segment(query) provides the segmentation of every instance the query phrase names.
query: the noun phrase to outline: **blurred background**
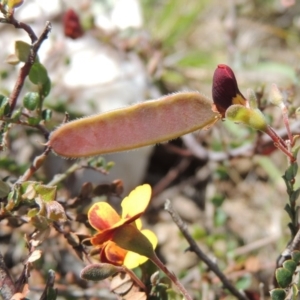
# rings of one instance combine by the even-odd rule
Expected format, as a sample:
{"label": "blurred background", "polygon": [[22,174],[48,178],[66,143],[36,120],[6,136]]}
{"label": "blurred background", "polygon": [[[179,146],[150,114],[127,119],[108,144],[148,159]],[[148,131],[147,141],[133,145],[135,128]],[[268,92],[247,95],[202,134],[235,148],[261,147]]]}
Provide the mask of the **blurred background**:
{"label": "blurred background", "polygon": [[[46,128],[55,129],[63,120],[65,111],[69,112],[72,119],[123,107],[179,91],[198,91],[211,98],[212,75],[218,64],[226,63],[234,70],[241,92],[245,95],[249,87],[256,92],[260,106],[271,124],[284,137],[285,133],[280,110],[268,103],[268,93],[272,83],[276,83],[283,93],[288,104],[293,133],[300,132],[300,121],[296,119],[299,104],[300,46],[300,1],[276,0],[201,0],[80,0],[73,1],[55,0],[27,0],[16,12],[16,18],[31,26],[39,36],[47,20],[53,24],[52,32],[39,51],[41,61],[47,69],[52,83],[51,93],[45,101],[45,106],[53,110],[53,118]],[[106,155],[104,159],[115,163],[107,176],[91,170],[77,172],[68,177],[61,187],[58,197],[63,201],[78,196],[85,181],[95,185],[108,184],[119,178],[124,184],[124,196],[140,183],[147,182],[153,186],[153,199],[145,217],[146,224],[157,234],[159,241],[158,254],[193,292],[195,299],[214,299],[222,294],[220,282],[191,252],[185,252],[188,243],[180,236],[177,228],[163,208],[164,200],[169,198],[188,226],[194,237],[208,254],[216,260],[226,275],[236,283],[239,288],[245,288],[257,296],[262,281],[266,294],[270,286],[277,258],[289,240],[288,219],[283,207],[287,201],[285,186],[281,178],[287,166],[286,157],[277,151],[266,137],[246,127],[221,120],[212,129],[197,132],[167,143],[121,153]],[[43,275],[49,265],[59,274],[57,284],[63,295],[61,299],[115,299],[102,284],[99,292],[94,285],[80,282],[78,275],[83,265],[63,239],[54,232],[45,249],[44,265],[37,268],[35,276],[41,282],[35,282],[36,290],[43,284]],[[1,154],[1,176],[20,176],[35,156],[42,151],[43,137],[35,131],[26,132],[16,128],[10,146],[10,152]],[[11,66],[5,63],[9,54],[14,53],[14,40],[31,41],[23,31],[1,24],[0,29],[1,93],[8,93],[12,90],[19,66]],[[25,225],[15,232],[1,223],[1,248],[13,273],[17,275],[24,255],[22,247],[17,247],[23,234],[29,230]],[[64,172],[74,163],[52,155],[38,175],[40,180],[50,181],[55,174]],[[108,196],[113,203],[119,203],[120,197]],[[16,161],[20,169],[14,170],[10,167]],[[27,82],[24,93],[31,87]]]}

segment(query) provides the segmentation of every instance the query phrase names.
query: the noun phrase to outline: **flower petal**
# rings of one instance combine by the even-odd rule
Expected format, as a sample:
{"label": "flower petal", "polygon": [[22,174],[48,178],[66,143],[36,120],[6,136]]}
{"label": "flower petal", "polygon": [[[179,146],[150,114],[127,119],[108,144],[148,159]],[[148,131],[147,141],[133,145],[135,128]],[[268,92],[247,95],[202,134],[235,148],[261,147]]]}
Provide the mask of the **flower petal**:
{"label": "flower petal", "polygon": [[100,256],[100,260],[103,262],[107,262],[118,266],[123,265],[124,260],[127,253],[127,251],[126,250],[121,248],[111,241],[110,241],[106,243],[102,249]]}
{"label": "flower petal", "polygon": [[106,230],[105,230],[95,235],[91,238],[90,239],[91,244],[95,246],[100,245],[101,245],[106,242],[112,239],[113,234],[114,230],[114,228]]}
{"label": "flower petal", "polygon": [[108,203],[104,202],[99,202],[97,203],[96,203],[89,209],[88,214],[88,218],[89,222],[93,228],[99,231],[102,231],[110,228],[121,220],[120,216],[117,213]]}
{"label": "flower petal", "polygon": [[[127,268],[131,269],[135,268],[144,263],[149,259],[145,256],[143,256],[131,251],[128,251],[124,260],[124,264]],[[151,243],[153,247],[153,249],[155,249],[157,245],[157,238],[155,234],[152,231],[148,230],[142,230],[141,233],[146,236]]]}
{"label": "flower petal", "polygon": [[122,211],[122,218],[125,219],[129,219],[133,221],[135,220],[143,214],[147,207],[150,201],[151,197],[151,189],[150,185],[146,184],[139,186],[131,192],[128,196],[124,198],[121,204],[123,210]]}
{"label": "flower petal", "polygon": [[217,68],[214,73],[213,80],[212,95],[215,107],[218,112],[225,118],[225,112],[230,105],[234,104],[239,104],[244,105],[246,104],[246,100],[239,90],[237,82],[234,74],[231,68],[224,64],[219,64]]}

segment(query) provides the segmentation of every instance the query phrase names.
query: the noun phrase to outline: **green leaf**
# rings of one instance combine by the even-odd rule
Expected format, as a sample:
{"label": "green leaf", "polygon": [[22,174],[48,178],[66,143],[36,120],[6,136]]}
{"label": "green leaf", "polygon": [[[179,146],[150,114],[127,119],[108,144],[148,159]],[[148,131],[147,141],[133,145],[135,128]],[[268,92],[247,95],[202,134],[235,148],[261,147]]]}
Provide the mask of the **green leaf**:
{"label": "green leaf", "polygon": [[45,83],[43,83],[41,88],[40,93],[44,98],[47,97],[50,92],[51,88],[51,82],[49,78],[48,79]]}
{"label": "green leaf", "polygon": [[24,96],[23,103],[24,107],[31,111],[35,110],[38,106],[40,102],[40,97],[38,93],[34,92],[28,92],[30,93],[26,93],[25,98]]}
{"label": "green leaf", "polygon": [[275,276],[279,286],[282,288],[285,288],[289,286],[289,284],[291,284],[293,273],[288,270],[289,269],[282,268],[278,268],[277,270],[276,268]]}
{"label": "green leaf", "polygon": [[35,191],[37,192],[44,202],[48,202],[53,201],[56,197],[56,186],[50,186],[39,184],[38,183],[35,187]]}
{"label": "green leaf", "polygon": [[248,276],[246,275],[242,277],[237,281],[236,285],[239,290],[244,290],[248,288],[251,284],[251,276]]}
{"label": "green leaf", "polygon": [[297,263],[293,260],[286,260],[283,264],[283,268],[287,269],[288,270],[292,273],[294,273],[296,269],[297,265]]}
{"label": "green leaf", "polygon": [[298,264],[300,261],[300,251],[298,250],[294,250],[292,253],[292,259]]}
{"label": "green leaf", "polygon": [[38,125],[40,121],[40,118],[39,117],[35,118],[37,117],[28,117],[27,121],[29,122],[27,123],[33,126]]}
{"label": "green leaf", "polygon": [[52,115],[52,110],[48,109],[46,109],[42,111],[42,119],[46,121],[49,121],[51,119]]}
{"label": "green leaf", "polygon": [[30,218],[32,218],[36,216],[39,212],[39,209],[37,208],[32,208],[34,209],[30,209],[27,213],[27,216]]}
{"label": "green leaf", "polygon": [[6,197],[10,192],[11,190],[10,186],[5,182],[1,180],[0,181],[0,198]]}
{"label": "green leaf", "polygon": [[297,300],[298,299],[297,295],[298,296],[299,291],[296,284],[293,284],[292,287],[292,296],[293,296],[292,300]]}
{"label": "green leaf", "polygon": [[290,181],[294,179],[296,177],[298,170],[298,164],[295,162],[294,164],[293,162],[285,172],[284,177],[285,175],[286,180]]}
{"label": "green leaf", "polygon": [[28,58],[30,54],[31,49],[31,45],[23,41],[16,41],[15,44],[15,54],[19,61],[26,62],[27,62]]}
{"label": "green leaf", "polygon": [[46,69],[42,64],[35,62],[32,66],[29,73],[29,78],[32,83],[38,85],[42,85],[49,81],[48,74]]}
{"label": "green leaf", "polygon": [[291,203],[295,203],[298,198],[299,198],[300,192],[300,188],[298,188],[298,189],[292,192],[290,196],[290,199]]}
{"label": "green leaf", "polygon": [[16,110],[14,112],[11,118],[13,118],[11,119],[15,121],[19,120],[20,117],[22,113],[22,108],[21,107]]}
{"label": "green leaf", "polygon": [[271,297],[272,300],[284,300],[286,296],[286,292],[282,289],[276,288],[278,289],[274,289],[270,291]]}
{"label": "green leaf", "polygon": [[9,113],[9,98],[2,95],[0,95],[0,117],[1,117]]}
{"label": "green leaf", "polygon": [[294,218],[293,212],[290,205],[288,204],[286,204],[284,208],[284,209],[288,214],[291,220],[292,219]]}

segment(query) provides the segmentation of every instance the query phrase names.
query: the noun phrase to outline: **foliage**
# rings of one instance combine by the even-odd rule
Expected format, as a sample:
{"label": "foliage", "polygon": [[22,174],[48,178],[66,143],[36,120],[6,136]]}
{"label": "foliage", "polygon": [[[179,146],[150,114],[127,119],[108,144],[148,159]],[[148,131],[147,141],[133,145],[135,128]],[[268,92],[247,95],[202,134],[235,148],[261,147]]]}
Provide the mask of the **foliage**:
{"label": "foliage", "polygon": [[[9,260],[0,253],[0,294],[3,299],[25,299],[35,290],[39,291],[38,299],[56,299],[64,292],[66,298],[75,296],[70,292],[56,289],[62,281],[60,261],[48,260],[49,252],[66,252],[68,257],[76,254],[82,266],[72,283],[84,291],[89,286],[101,291],[105,289],[102,281],[110,282],[110,291],[120,299],[188,299],[263,299],[263,291],[253,284],[255,276],[266,264],[266,258],[257,267],[257,250],[247,250],[247,235],[251,228],[260,228],[257,216],[241,235],[229,228],[232,220],[246,215],[246,209],[230,215],[231,209],[225,209],[229,202],[222,187],[232,180],[236,186],[230,185],[226,192],[236,196],[247,177],[236,179],[239,175],[231,165],[237,160],[236,168],[241,167],[240,159],[250,153],[254,158],[252,162],[275,182],[255,177],[253,190],[262,187],[261,182],[267,181],[269,195],[264,204],[272,211],[273,207],[271,192],[277,193],[278,173],[282,173],[283,167],[278,167],[268,155],[278,149],[289,165],[283,176],[288,201],[285,207],[290,235],[283,231],[276,239],[277,247],[273,247],[269,259],[279,256],[274,273],[268,273],[268,281],[274,276],[274,286],[266,284],[266,292],[273,299],[297,299],[299,290],[299,199],[297,155],[299,151],[297,129],[293,129],[292,122],[299,109],[292,103],[294,86],[289,89],[273,84],[267,97],[261,80],[257,89],[249,90],[244,97],[238,84],[239,78],[228,65],[215,63],[221,55],[208,48],[187,47],[189,43],[195,46],[197,33],[194,22],[205,22],[209,1],[190,1],[182,8],[182,1],[144,1],[145,18],[153,32],[148,41],[140,32],[130,35],[127,39],[117,33],[97,33],[96,38],[110,47],[126,52],[133,52],[149,67],[147,76],[165,96],[108,112],[69,121],[70,108],[53,95],[57,82],[52,82],[51,72],[38,55],[40,48],[51,35],[52,24],[48,21],[38,37],[29,23],[18,21],[16,9],[23,10],[24,1],[2,1],[0,3],[0,24],[14,27],[26,33],[31,42],[16,39],[13,52],[5,60],[17,72],[13,87],[1,86],[0,105],[0,148],[5,154],[0,162],[4,171],[0,181],[0,222],[18,237],[17,249],[26,250],[26,257],[18,260],[23,263],[22,269],[12,270]],[[180,155],[180,163],[152,190],[149,184],[137,186],[121,203],[121,215],[115,208],[112,197],[119,200],[123,190],[122,180],[115,180],[111,183],[94,185],[86,181],[74,198],[64,181],[85,168],[106,175],[115,165],[102,157],[88,158],[96,155],[124,151],[167,141],[197,130],[213,128],[203,141],[204,148],[191,135],[183,137],[186,148],[173,144],[163,145],[168,153]],[[182,185],[176,181],[185,170],[193,166],[195,157],[199,168],[199,161],[217,165],[209,168],[209,181],[214,182],[215,191],[210,200],[211,215],[208,224],[195,222],[191,230],[182,219],[180,207],[175,209],[169,200],[164,206],[181,233],[175,248],[183,256],[193,252],[197,256],[193,271],[186,267],[176,272],[171,271],[181,260],[176,257],[174,266],[162,262],[172,256],[171,250],[163,255],[158,237],[164,231],[162,221],[152,220],[162,206],[154,203],[157,195],[172,181],[177,188]],[[75,10],[71,9],[63,15],[64,35],[73,40],[83,38],[86,29],[92,35],[96,26],[91,14],[82,24]],[[184,87],[188,82],[190,88],[198,90],[201,79],[195,69],[210,70],[216,65],[216,70],[212,77],[212,100],[198,92],[177,92],[177,86]],[[59,173],[48,178],[42,170],[53,153],[66,158],[80,158]],[[23,140],[32,148],[37,146],[36,135],[43,139],[39,149],[24,163],[19,162],[11,144]],[[296,70],[291,67],[287,70],[279,63],[250,65],[245,69],[261,69],[267,74],[275,69],[296,81]],[[231,50],[237,43],[237,26],[231,25],[236,19],[231,14],[227,32]],[[156,230],[142,229],[141,216],[157,224]],[[30,280],[36,273],[44,281],[38,287]],[[200,182],[193,172],[191,188],[199,189]],[[237,13],[244,14],[242,6],[231,4]],[[216,136],[215,128],[227,133],[225,137]],[[205,73],[202,81],[211,83],[211,77]],[[279,108],[281,116],[274,112],[269,103]],[[230,60],[235,67],[236,55],[231,53]],[[287,34],[280,31],[278,35],[288,41]],[[275,128],[281,120],[285,131]],[[253,5],[270,8],[255,0]],[[0,76],[4,80],[8,75],[3,71]],[[81,115],[81,111],[70,115]],[[191,207],[189,214],[195,213]],[[218,44],[211,48],[218,49]],[[287,246],[283,246],[289,238]]]}

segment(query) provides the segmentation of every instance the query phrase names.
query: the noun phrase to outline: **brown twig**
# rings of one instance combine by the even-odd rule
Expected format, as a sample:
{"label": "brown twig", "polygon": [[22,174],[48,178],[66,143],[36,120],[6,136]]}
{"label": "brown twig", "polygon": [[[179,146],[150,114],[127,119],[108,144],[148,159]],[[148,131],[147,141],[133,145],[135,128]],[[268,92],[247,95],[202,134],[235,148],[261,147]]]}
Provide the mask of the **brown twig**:
{"label": "brown twig", "polygon": [[159,194],[171,183],[177,178],[179,174],[180,174],[185,170],[187,169],[191,162],[191,158],[185,158],[181,159],[178,165],[173,168],[153,187],[152,196],[154,197]]}
{"label": "brown twig", "polygon": [[0,298],[1,296],[3,300],[9,300],[14,295],[16,290],[15,287],[14,283],[11,277],[5,264],[4,259],[1,253],[0,254]]}
{"label": "brown twig", "polygon": [[195,252],[198,257],[209,267],[211,271],[215,273],[216,275],[221,281],[226,289],[228,289],[237,299],[242,300],[248,300],[248,298],[234,287],[223,273],[215,263],[208,258],[208,257],[199,247],[188,231],[187,226],[182,220],[176,211],[172,207],[171,203],[168,199],[165,204],[165,209],[171,216],[173,220],[178,227],[185,238],[188,242],[190,246],[189,250]]}
{"label": "brown twig", "polygon": [[175,275],[174,273],[170,272],[166,266],[161,262],[159,258],[155,255],[155,256],[151,258],[151,261],[156,264],[156,266],[162,270],[176,286],[180,291],[184,297],[185,300],[192,300],[192,298],[189,294],[188,292]]}
{"label": "brown twig", "polygon": [[[10,118],[3,116],[0,119],[1,121],[14,124],[26,126],[38,129],[44,136],[47,141],[50,133],[44,126],[40,124],[34,125],[30,124],[25,121],[19,120],[15,120],[12,118]],[[28,118],[30,117],[30,116],[24,113],[22,113],[22,115]]]}
{"label": "brown twig", "polygon": [[41,166],[49,153],[50,153],[51,149],[50,147],[46,147],[43,153],[35,158],[30,167],[25,172],[17,181],[16,183],[18,184],[28,180]]}

